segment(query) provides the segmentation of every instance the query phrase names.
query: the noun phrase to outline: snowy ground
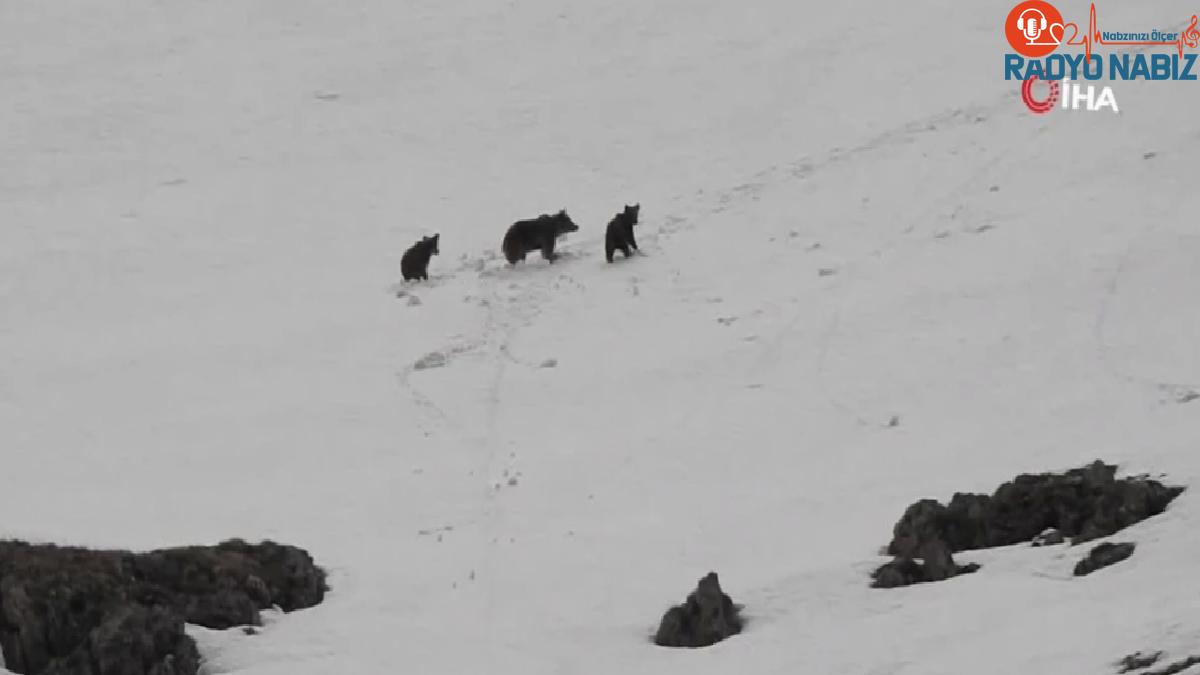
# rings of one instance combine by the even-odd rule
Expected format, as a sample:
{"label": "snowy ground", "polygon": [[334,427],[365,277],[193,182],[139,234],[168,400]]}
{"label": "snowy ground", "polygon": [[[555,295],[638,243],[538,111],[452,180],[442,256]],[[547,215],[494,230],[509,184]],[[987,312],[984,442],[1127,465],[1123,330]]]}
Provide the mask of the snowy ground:
{"label": "snowy ground", "polygon": [[[984,570],[949,582],[893,591],[868,590],[866,578],[902,509],[914,499],[989,490],[1019,472],[1075,467],[1099,457],[1192,486],[1200,480],[1200,401],[1183,402],[1200,387],[1200,198],[1189,175],[1200,143],[1194,83],[1115,86],[1123,113],[1030,115],[1001,76],[1005,3],[846,3],[584,0],[130,2],[0,2],[0,429],[0,536],[135,549],[266,536],[308,548],[330,571],[334,591],[323,606],[277,619],[258,637],[195,630],[210,673],[868,673],[1108,673],[1114,660],[1139,648],[1193,654],[1200,643],[1192,569],[1200,550],[1200,502],[1188,492],[1165,515],[1119,535],[1140,545],[1131,561],[1079,581],[1069,575],[1082,550],[1018,548],[960,555]],[[659,616],[711,568],[752,617],[747,633],[707,651],[662,651],[647,642]],[[565,206],[580,225],[559,262],[506,269],[496,255],[507,223]],[[641,201],[643,255],[609,266],[602,259],[603,224],[624,204]],[[431,283],[410,289],[421,304],[395,298],[400,253],[419,236],[442,232]],[[1172,27],[1196,9],[1182,0],[1103,8],[1113,22]],[[448,356],[443,368],[412,367],[432,351]]]}

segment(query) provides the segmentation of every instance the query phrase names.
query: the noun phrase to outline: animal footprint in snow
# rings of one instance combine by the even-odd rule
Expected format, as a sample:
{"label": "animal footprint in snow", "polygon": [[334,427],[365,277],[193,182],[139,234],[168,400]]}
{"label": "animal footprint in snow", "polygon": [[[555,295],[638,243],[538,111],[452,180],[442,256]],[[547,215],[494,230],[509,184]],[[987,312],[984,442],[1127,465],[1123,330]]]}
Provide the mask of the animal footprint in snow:
{"label": "animal footprint in snow", "polygon": [[396,291],[395,295],[397,299],[405,300],[408,306],[418,306],[422,304],[422,301],[415,295],[409,292],[408,290],[402,288]]}
{"label": "animal footprint in snow", "polygon": [[505,469],[502,475],[502,479],[493,483],[493,489],[498,491],[504,487],[515,487],[519,485],[522,476],[521,472],[508,469]]}
{"label": "animal footprint in snow", "polygon": [[427,369],[443,367],[448,363],[447,357],[444,353],[435,351],[426,355],[413,364],[413,368],[418,371]]}
{"label": "animal footprint in snow", "polygon": [[1166,397],[1179,404],[1186,404],[1200,399],[1200,393],[1188,387],[1182,386],[1174,386],[1166,385],[1159,388],[1165,393]]}

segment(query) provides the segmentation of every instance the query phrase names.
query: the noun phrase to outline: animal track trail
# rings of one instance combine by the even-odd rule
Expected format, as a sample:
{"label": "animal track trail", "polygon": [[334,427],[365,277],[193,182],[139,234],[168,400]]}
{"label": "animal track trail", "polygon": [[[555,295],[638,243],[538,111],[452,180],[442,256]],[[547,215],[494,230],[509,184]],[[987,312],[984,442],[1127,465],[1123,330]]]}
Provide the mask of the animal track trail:
{"label": "animal track trail", "polygon": [[[1160,403],[1186,404],[1200,399],[1200,359],[1195,359],[1190,337],[1200,322],[1200,312],[1179,310],[1168,316],[1155,313],[1154,296],[1180,288],[1186,289],[1186,280],[1200,262],[1200,236],[1162,231],[1162,219],[1152,218],[1126,246],[1104,285],[1097,308],[1092,330],[1098,361],[1108,375],[1119,381],[1156,392]],[[1126,363],[1121,364],[1117,353],[1123,346]],[[1169,366],[1161,361],[1174,354]],[[1126,328],[1122,337],[1121,327],[1123,323],[1136,329]],[[1124,314],[1125,322],[1117,321]],[[1124,345],[1118,344],[1124,336]]]}
{"label": "animal track trail", "polygon": [[[520,266],[483,269],[476,274],[476,286],[472,292],[482,299],[484,313],[477,349],[490,354],[488,383],[484,395],[483,422],[475,444],[480,459],[475,474],[480,480],[477,514],[479,559],[471,562],[472,569],[490,578],[497,573],[496,542],[502,540],[506,516],[504,504],[506,492],[519,486],[524,476],[517,468],[515,452],[502,432],[505,380],[513,364],[541,368],[541,364],[528,364],[513,357],[513,346],[522,330],[534,324],[556,286],[579,285],[567,272],[556,272],[551,276],[544,267],[531,273]],[[498,615],[493,586],[488,583],[485,587],[486,614],[494,621]]]}

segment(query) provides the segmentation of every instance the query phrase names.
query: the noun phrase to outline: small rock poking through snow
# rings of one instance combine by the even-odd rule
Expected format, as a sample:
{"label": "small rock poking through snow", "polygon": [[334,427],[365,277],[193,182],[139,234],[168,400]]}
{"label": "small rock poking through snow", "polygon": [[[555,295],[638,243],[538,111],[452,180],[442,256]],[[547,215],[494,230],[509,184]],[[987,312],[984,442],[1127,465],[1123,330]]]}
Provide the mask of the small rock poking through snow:
{"label": "small rock poking through snow", "polygon": [[698,582],[696,590],[689,594],[685,603],[671,608],[664,614],[654,640],[658,646],[695,648],[713,645],[741,632],[743,624],[740,614],[741,607],[735,604],[722,590],[716,572],[711,572]]}
{"label": "small rock poking through snow", "polygon": [[1146,671],[1138,675],[1177,675],[1183,673],[1194,666],[1200,664],[1200,656],[1192,656],[1190,657],[1176,661],[1160,669],[1152,671]]}
{"label": "small rock poking through snow", "polygon": [[1074,576],[1085,576],[1099,570],[1128,559],[1134,552],[1136,545],[1132,543],[1103,543],[1093,548],[1086,557],[1077,564],[1074,569]]}
{"label": "small rock poking through snow", "polygon": [[1152,654],[1144,654],[1140,651],[1125,657],[1117,664],[1119,668],[1118,673],[1122,674],[1151,667],[1162,657],[1163,652],[1159,651]]}

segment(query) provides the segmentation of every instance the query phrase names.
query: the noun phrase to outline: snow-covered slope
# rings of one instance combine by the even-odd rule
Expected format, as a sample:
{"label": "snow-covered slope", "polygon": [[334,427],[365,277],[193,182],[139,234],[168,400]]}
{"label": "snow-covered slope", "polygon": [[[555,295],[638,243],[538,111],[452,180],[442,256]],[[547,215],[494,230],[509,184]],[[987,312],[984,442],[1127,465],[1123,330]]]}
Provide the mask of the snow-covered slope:
{"label": "snow-covered slope", "polygon": [[[1200,232],[1190,170],[1199,145],[1195,88],[1182,84],[1120,85],[1121,115],[1060,111],[1035,119],[1000,78],[1005,4],[726,2],[708,0],[468,2],[0,2],[0,258],[1,537],[140,548],[265,536],[306,547],[330,569],[334,591],[324,605],[280,619],[257,637],[195,630],[211,672],[306,673],[1107,673],[1113,660],[1136,649],[1188,650],[1200,637],[1190,570],[1200,550],[1196,498],[1186,492],[1165,515],[1120,535],[1140,542],[1132,561],[1080,581],[1069,576],[1080,550],[1020,548],[960,555],[985,567],[969,578],[893,591],[868,590],[866,578],[902,509],[914,499],[989,490],[1018,472],[1070,468],[1100,457],[1189,486],[1200,477],[1198,402],[1182,403],[1200,384]],[[657,649],[646,640],[662,611],[711,568],[753,619],[746,634],[698,653]],[[497,256],[502,231],[512,220],[566,207],[582,229],[564,241],[562,262],[507,268]],[[640,257],[605,265],[602,226],[624,203],[643,204]],[[432,281],[397,299],[399,254],[426,232],[442,233]],[[1175,0],[1106,10],[1113,20],[1171,26],[1194,8]],[[448,357],[443,368],[413,368],[432,351]]]}

